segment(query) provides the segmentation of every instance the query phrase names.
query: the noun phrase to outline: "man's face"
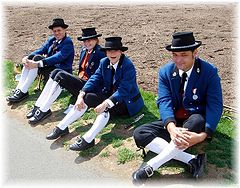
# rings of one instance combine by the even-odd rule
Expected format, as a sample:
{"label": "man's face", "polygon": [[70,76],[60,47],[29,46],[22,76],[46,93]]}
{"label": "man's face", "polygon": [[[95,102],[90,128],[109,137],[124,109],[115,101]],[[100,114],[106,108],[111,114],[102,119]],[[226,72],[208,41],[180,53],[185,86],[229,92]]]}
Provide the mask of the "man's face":
{"label": "man's face", "polygon": [[106,50],[106,54],[112,64],[114,64],[118,62],[122,54],[122,51],[120,50]]}
{"label": "man's face", "polygon": [[83,42],[84,48],[85,46],[88,50],[89,51],[90,51],[94,48],[97,43],[97,39],[86,39],[88,40],[84,40]]}
{"label": "man's face", "polygon": [[174,52],[172,52],[172,59],[175,64],[176,64],[177,68],[182,70],[186,72],[186,71],[190,70],[194,63],[195,57],[197,53],[197,50],[192,51],[194,52],[190,51]]}
{"label": "man's face", "polygon": [[57,40],[59,40],[63,39],[66,33],[66,29],[65,29],[61,27],[53,27],[52,31],[54,36]]}

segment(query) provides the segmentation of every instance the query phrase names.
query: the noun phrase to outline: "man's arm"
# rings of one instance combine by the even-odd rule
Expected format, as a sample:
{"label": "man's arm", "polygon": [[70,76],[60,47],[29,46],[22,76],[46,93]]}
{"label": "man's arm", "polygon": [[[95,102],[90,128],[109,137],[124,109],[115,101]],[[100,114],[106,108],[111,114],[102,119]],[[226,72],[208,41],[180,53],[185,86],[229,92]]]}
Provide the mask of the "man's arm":
{"label": "man's arm", "polygon": [[174,122],[176,125],[176,122],[173,109],[172,98],[171,90],[170,85],[167,74],[166,68],[162,68],[159,70],[158,79],[158,96],[157,105],[159,109],[160,115],[165,127],[167,127],[167,126],[169,122]]}
{"label": "man's arm", "polygon": [[223,110],[222,90],[221,87],[220,78],[217,73],[217,69],[215,68],[211,73],[209,76],[208,80],[209,80],[207,93],[206,104],[206,121],[205,132],[207,133],[208,137],[212,137],[212,135],[215,131],[218,123],[221,117]]}

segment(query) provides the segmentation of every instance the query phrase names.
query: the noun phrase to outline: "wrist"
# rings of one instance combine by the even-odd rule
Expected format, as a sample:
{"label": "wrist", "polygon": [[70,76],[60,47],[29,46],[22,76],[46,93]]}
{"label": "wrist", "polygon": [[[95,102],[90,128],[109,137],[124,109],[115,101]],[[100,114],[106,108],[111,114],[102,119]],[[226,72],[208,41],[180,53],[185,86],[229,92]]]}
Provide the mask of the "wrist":
{"label": "wrist", "polygon": [[169,133],[171,133],[173,129],[177,128],[176,127],[175,123],[173,122],[169,122],[166,126]]}
{"label": "wrist", "polygon": [[82,97],[84,97],[86,93],[84,91],[80,90],[78,97],[84,98]]}
{"label": "wrist", "polygon": [[203,132],[199,133],[200,135],[200,140],[201,142],[205,140],[207,137],[207,133]]}
{"label": "wrist", "polygon": [[107,107],[111,108],[115,105],[114,104],[110,99],[106,99],[105,102],[106,102],[108,106]]}

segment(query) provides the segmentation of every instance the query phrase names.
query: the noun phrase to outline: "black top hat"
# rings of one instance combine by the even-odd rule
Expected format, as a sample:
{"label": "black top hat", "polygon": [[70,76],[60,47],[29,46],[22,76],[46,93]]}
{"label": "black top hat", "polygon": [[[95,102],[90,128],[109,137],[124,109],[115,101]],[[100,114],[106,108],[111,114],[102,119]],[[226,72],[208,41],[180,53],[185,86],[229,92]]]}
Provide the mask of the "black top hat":
{"label": "black top hat", "polygon": [[52,24],[47,28],[52,29],[54,28],[52,27],[58,27],[67,28],[68,26],[69,25],[65,24],[63,19],[59,18],[55,18],[55,20],[54,18]]}
{"label": "black top hat", "polygon": [[82,29],[82,37],[78,37],[77,39],[81,41],[88,40],[86,39],[96,38],[102,36],[102,34],[97,34],[97,33],[94,27],[92,28],[86,28]]}
{"label": "black top hat", "polygon": [[195,39],[193,35],[193,32],[177,32],[173,34],[172,44],[166,46],[165,48],[169,51],[173,51],[177,52],[182,51],[186,51],[193,50],[199,47],[202,43],[201,41],[195,41]]}
{"label": "black top hat", "polygon": [[122,38],[120,37],[109,37],[104,40],[106,40],[105,45],[106,46],[102,47],[101,48],[102,51],[111,50],[119,50],[124,51],[128,50],[128,47],[122,46],[122,41],[121,43]]}

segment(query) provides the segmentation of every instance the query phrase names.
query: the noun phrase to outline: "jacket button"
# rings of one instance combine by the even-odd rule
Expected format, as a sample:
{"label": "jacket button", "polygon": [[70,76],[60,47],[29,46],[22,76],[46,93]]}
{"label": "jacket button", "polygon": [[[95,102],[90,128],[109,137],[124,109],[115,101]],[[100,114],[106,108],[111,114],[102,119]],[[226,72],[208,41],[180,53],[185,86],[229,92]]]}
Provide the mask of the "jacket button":
{"label": "jacket button", "polygon": [[131,103],[131,101],[128,101],[128,103]]}

